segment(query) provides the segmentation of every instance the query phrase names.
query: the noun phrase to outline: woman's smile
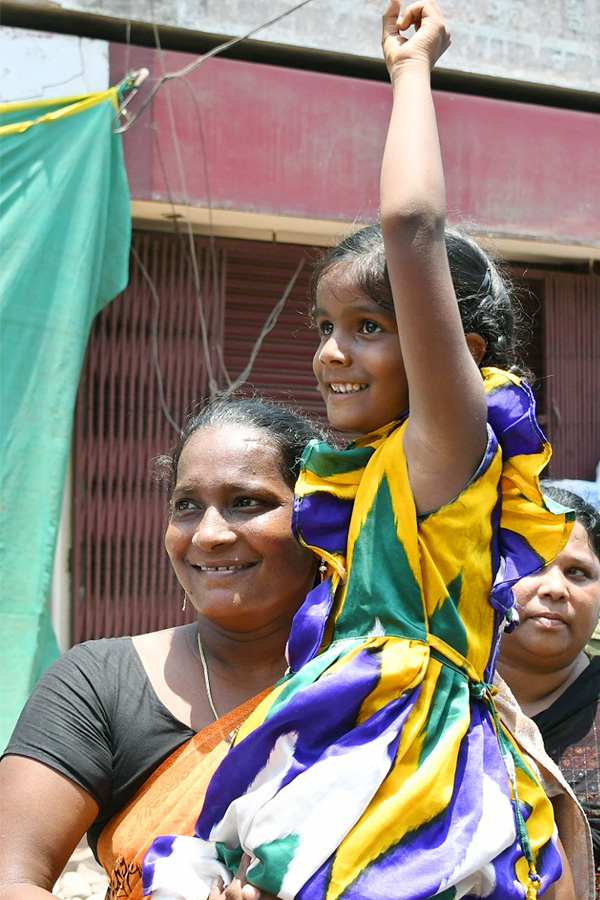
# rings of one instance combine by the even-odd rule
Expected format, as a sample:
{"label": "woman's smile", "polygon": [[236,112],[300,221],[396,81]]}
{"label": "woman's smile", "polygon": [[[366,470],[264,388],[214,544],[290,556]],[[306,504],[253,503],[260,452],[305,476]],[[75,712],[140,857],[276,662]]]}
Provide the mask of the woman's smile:
{"label": "woman's smile", "polygon": [[329,382],[329,388],[334,394],[349,395],[366,389],[369,385],[360,383],[356,384],[348,383],[341,384],[333,382]]}

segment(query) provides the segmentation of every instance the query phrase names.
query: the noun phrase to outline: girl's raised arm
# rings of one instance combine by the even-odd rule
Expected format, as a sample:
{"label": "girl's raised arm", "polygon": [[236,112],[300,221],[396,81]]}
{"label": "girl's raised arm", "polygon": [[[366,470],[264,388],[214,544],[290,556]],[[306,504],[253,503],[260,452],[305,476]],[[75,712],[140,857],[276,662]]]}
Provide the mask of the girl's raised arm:
{"label": "girl's raised arm", "polygon": [[[441,11],[433,0],[414,2],[400,14],[398,0],[391,0],[383,17],[383,49],[393,88],[393,106],[383,159],[381,178],[381,220],[401,347],[409,391],[410,415],[404,440],[413,495],[419,512],[435,509],[457,495],[469,481],[483,455],[486,443],[486,404],[482,379],[466,342],[450,274],[444,235],[446,210],[445,189],[436,118],[430,84],[430,70],[451,41]],[[414,24],[416,31],[408,40],[398,33]]]}

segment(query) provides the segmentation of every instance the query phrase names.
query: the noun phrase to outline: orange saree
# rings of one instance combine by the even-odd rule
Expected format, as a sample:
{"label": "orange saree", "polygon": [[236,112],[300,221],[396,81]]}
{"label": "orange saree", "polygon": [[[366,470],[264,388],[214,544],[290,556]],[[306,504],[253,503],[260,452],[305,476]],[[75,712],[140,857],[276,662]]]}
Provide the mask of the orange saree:
{"label": "orange saree", "polygon": [[192,835],[206,789],[215,770],[227,752],[234,732],[272,689],[269,688],[238,707],[195,735],[166,759],[143,785],[128,804],[110,820],[101,833],[97,849],[98,857],[110,879],[106,900],[143,900],[141,866],[146,851],[155,837],[162,834]]}

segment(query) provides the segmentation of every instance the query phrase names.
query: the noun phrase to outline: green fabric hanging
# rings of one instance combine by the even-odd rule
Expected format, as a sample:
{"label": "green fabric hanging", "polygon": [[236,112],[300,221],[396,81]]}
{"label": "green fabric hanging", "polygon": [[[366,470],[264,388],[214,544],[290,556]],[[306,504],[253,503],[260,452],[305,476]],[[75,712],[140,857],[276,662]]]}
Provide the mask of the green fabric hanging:
{"label": "green fabric hanging", "polygon": [[0,105],[0,374],[1,380],[0,443],[2,482],[0,533],[0,670],[3,686],[0,713],[0,746],[5,746],[20,710],[37,678],[59,652],[49,617],[49,595],[55,546],[71,437],[73,412],[83,358],[93,316],[127,285],[131,229],[130,202],[120,137],[111,133],[120,89],[98,93],[49,101]]}

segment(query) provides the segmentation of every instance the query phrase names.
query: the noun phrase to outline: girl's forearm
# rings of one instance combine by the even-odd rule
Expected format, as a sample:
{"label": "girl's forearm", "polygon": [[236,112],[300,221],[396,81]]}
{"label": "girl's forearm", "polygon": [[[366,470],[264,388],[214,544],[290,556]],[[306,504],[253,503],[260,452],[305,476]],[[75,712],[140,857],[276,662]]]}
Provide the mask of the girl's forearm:
{"label": "girl's forearm", "polygon": [[425,61],[415,60],[403,64],[399,71],[392,75],[393,105],[381,169],[381,218],[383,227],[414,227],[421,220],[424,227],[443,227],[445,221],[446,203],[445,184],[435,110],[429,82],[429,67]]}

